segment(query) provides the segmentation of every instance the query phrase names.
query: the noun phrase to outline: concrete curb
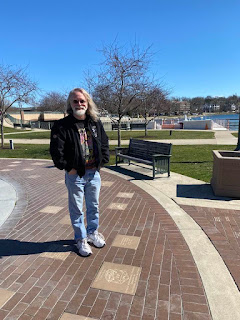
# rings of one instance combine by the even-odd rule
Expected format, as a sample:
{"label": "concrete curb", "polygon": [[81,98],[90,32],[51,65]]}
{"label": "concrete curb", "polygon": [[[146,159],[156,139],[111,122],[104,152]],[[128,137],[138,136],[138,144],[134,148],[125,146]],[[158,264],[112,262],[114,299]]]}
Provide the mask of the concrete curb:
{"label": "concrete curb", "polygon": [[1,178],[0,181],[0,226],[4,223],[11,214],[14,208],[17,201],[17,195],[16,191],[12,185],[5,181]]}

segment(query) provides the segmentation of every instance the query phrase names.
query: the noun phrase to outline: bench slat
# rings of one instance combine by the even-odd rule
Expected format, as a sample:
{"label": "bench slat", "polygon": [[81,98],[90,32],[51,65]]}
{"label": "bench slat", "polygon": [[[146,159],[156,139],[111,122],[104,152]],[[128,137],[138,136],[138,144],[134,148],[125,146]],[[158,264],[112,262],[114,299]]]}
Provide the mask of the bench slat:
{"label": "bench slat", "polygon": [[154,164],[153,163],[153,161],[146,160],[139,158],[126,155],[123,155],[118,153],[117,155],[121,157],[122,158],[128,159],[134,161],[144,163],[150,165]]}

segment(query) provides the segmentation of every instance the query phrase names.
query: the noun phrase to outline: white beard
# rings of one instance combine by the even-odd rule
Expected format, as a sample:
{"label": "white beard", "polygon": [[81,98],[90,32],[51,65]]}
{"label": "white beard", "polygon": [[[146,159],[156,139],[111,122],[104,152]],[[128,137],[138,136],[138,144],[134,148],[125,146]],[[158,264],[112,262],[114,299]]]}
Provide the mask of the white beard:
{"label": "white beard", "polygon": [[73,113],[78,116],[82,116],[85,115],[86,112],[87,111],[82,109],[80,110],[73,109]]}

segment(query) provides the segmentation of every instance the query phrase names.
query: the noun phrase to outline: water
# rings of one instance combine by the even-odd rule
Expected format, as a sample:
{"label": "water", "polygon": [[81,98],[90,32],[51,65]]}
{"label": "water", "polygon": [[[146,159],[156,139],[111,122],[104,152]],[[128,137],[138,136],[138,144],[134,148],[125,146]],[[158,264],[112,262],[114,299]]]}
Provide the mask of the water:
{"label": "water", "polygon": [[232,131],[236,131],[238,130],[239,120],[239,114],[237,113],[233,114],[218,114],[201,116],[195,117],[191,117],[191,119],[198,120],[203,120],[210,119],[222,126]]}

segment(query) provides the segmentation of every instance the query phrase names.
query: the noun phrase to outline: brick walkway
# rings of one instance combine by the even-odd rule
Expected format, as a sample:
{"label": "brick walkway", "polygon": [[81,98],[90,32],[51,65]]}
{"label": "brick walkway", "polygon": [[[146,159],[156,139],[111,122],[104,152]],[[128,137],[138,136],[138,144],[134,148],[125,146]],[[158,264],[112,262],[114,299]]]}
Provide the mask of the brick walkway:
{"label": "brick walkway", "polygon": [[240,288],[240,210],[232,210],[200,207],[186,206],[182,206],[185,212],[187,212],[201,227],[207,235],[224,261],[230,272],[239,290]]}
{"label": "brick walkway", "polygon": [[[185,241],[172,219],[159,203],[143,190],[127,181],[113,174],[102,172],[102,185],[100,201],[100,230],[105,236],[107,244],[103,249],[93,248],[93,255],[87,258],[80,257],[76,252],[73,240],[73,234],[68,215],[67,204],[67,196],[63,172],[55,169],[50,161],[0,159],[0,177],[14,185],[18,193],[18,201],[13,213],[0,229],[1,258],[0,263],[0,319],[65,319],[81,320],[85,319],[126,320],[152,320],[156,319],[167,320],[207,320],[211,318],[207,300],[201,280],[193,258]],[[195,207],[183,206],[184,210],[189,214],[202,226],[225,260],[235,280],[239,284],[239,211],[232,212],[214,209],[210,210]],[[230,255],[224,253],[232,246]]]}

